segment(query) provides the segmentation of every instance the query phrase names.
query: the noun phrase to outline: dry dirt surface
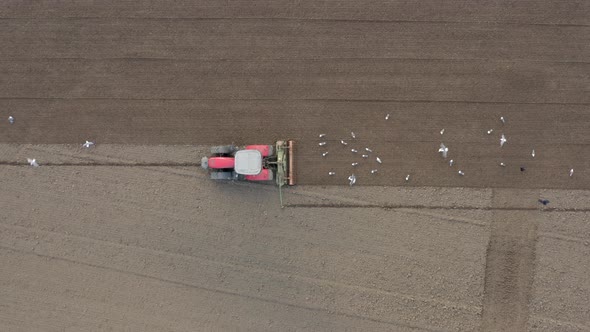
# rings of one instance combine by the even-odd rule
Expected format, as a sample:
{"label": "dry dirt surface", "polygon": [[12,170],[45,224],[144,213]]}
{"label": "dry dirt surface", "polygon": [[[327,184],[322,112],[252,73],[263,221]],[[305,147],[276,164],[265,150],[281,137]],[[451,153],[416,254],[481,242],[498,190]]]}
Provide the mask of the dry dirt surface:
{"label": "dry dirt surface", "polygon": [[[464,2],[452,0],[399,1],[283,0],[173,1],[1,1],[0,5],[0,331],[347,331],[590,331],[590,33],[590,2],[578,0]],[[198,165],[211,144],[269,143],[285,138],[295,139],[298,186],[285,190],[285,208],[280,208],[275,186],[243,183],[212,183]],[[446,161],[436,152],[443,141],[450,149]],[[358,186],[349,188],[347,177],[355,172]],[[81,148],[85,139],[97,142],[95,148]],[[41,167],[28,167],[27,158],[36,158]],[[509,140],[500,148],[501,133]],[[537,199],[549,199],[545,207]]]}

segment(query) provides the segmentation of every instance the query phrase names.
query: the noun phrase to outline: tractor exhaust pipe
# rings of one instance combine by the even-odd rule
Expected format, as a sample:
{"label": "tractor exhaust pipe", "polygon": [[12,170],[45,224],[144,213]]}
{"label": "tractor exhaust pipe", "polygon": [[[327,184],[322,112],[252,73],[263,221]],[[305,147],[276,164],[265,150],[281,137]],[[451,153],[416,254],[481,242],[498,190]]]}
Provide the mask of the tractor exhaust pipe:
{"label": "tractor exhaust pipe", "polygon": [[288,148],[288,185],[292,186],[296,183],[295,179],[294,162],[294,146],[295,144],[293,140],[287,140]]}

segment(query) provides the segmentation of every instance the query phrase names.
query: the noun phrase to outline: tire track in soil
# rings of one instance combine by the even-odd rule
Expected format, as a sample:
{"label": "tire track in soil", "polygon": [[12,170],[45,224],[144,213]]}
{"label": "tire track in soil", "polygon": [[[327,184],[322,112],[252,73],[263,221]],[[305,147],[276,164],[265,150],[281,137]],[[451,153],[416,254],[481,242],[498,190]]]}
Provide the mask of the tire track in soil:
{"label": "tire track in soil", "polygon": [[[529,314],[529,305],[535,270],[535,255],[538,225],[536,221],[541,210],[533,211],[513,210],[509,211],[497,209],[493,213],[490,241],[487,248],[482,322],[481,331],[522,331],[526,330]],[[492,196],[493,206],[497,203]]]}
{"label": "tire track in soil", "polygon": [[283,206],[290,208],[379,208],[388,210],[405,209],[443,210],[473,210],[496,211],[533,211],[538,213],[543,212],[590,212],[590,209],[580,208],[582,209],[574,208],[546,208],[540,209],[537,207],[521,207],[517,206],[513,207],[488,207],[466,206],[453,206],[431,205],[384,204],[349,204],[332,203],[328,204],[286,204]]}

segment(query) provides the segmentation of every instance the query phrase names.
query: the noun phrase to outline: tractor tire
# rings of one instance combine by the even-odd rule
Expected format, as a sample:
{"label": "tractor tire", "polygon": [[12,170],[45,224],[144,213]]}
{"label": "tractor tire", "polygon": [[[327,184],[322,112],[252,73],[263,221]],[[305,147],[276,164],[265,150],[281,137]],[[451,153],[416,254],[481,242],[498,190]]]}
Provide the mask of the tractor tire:
{"label": "tractor tire", "polygon": [[224,146],[217,146],[211,147],[211,153],[214,154],[231,154],[236,151],[236,147],[232,145],[226,145]]}
{"label": "tractor tire", "polygon": [[210,173],[210,178],[213,180],[233,180],[236,178],[235,173],[236,172],[230,171],[221,171],[217,172],[214,172]]}

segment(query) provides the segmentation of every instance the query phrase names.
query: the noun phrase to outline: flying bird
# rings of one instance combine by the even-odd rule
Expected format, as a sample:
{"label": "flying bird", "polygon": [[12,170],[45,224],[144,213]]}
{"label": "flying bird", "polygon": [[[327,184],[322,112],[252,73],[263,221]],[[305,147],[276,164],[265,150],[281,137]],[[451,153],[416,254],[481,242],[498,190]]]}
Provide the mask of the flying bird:
{"label": "flying bird", "polygon": [[500,146],[503,147],[503,146],[507,141],[507,140],[504,134],[502,134],[500,140]]}
{"label": "flying bird", "polygon": [[348,177],[350,187],[351,186],[353,186],[356,182],[356,177],[353,173],[352,175]]}
{"label": "flying bird", "polygon": [[445,158],[446,160],[448,153],[448,148],[442,143],[441,142],[438,152],[442,154],[443,158]]}
{"label": "flying bird", "polygon": [[91,146],[95,145],[95,143],[90,141],[85,141],[85,142],[82,146],[86,148],[90,148]]}
{"label": "flying bird", "polygon": [[29,166],[38,167],[39,165],[36,161],[36,159],[33,159],[27,158],[27,162],[31,165]]}

